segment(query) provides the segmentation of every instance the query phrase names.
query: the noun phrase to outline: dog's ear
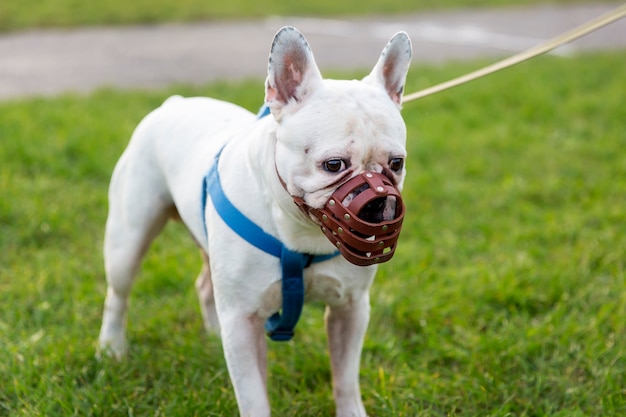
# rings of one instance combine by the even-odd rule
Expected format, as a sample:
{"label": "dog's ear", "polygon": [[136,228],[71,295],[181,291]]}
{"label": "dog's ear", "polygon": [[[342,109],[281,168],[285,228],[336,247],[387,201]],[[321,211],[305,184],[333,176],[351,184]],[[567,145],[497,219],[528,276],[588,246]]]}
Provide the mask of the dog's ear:
{"label": "dog's ear", "polygon": [[370,74],[363,80],[366,82],[375,83],[383,86],[392,100],[400,107],[402,100],[406,75],[410,64],[412,53],[411,41],[405,32],[397,32],[391,39],[384,49],[377,63]]}
{"label": "dog's ear", "polygon": [[314,90],[317,84],[321,82],[322,78],[308,43],[302,34],[293,27],[284,27],[275,35],[270,52],[268,66],[268,76],[266,82],[265,101],[274,115],[278,119],[285,108],[291,106],[297,109],[297,105],[306,99],[309,94]]}

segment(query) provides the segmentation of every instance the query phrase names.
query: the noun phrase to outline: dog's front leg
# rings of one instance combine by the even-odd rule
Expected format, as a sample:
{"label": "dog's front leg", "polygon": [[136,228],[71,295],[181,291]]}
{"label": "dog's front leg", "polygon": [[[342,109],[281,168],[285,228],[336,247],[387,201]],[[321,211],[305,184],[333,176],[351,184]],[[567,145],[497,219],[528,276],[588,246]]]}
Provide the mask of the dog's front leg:
{"label": "dog's front leg", "polygon": [[333,390],[336,406],[336,417],[365,417],[366,413],[362,402],[359,383],[359,374],[360,360],[364,337],[368,325],[370,308],[369,301],[369,295],[366,293],[355,299],[348,305],[340,307],[327,307],[326,314],[326,323],[332,371]]}
{"label": "dog's front leg", "polygon": [[227,365],[234,388],[241,417],[269,417],[271,413],[267,391],[267,346],[262,319],[255,315],[241,314],[225,314],[220,316],[221,332]]}

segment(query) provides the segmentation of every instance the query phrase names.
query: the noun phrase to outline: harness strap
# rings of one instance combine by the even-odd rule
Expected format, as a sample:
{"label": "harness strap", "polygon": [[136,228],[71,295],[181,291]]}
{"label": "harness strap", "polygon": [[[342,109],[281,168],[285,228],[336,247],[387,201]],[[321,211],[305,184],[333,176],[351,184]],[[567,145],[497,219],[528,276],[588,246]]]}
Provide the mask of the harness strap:
{"label": "harness strap", "polygon": [[283,303],[282,308],[282,315],[278,312],[269,317],[265,324],[265,330],[272,340],[277,341],[288,341],[294,336],[294,329],[300,317],[304,301],[304,283],[302,278],[303,270],[303,262],[305,255],[292,251],[283,246],[281,256],[282,278],[281,284],[282,288]]}
{"label": "harness strap", "polygon": [[[280,259],[282,272],[282,296],[283,300],[282,313],[277,312],[268,319],[265,325],[266,332],[273,341],[287,341],[292,338],[304,304],[304,292],[303,269],[313,263],[322,262],[337,256],[338,252],[328,255],[315,255],[305,254],[293,251],[284,246],[279,240],[267,233],[238,210],[226,196],[222,187],[217,167],[223,147],[217,154],[213,165],[203,180],[202,199],[202,212],[204,216],[208,196],[210,196],[214,207],[222,219],[232,230],[249,243],[264,252]],[[207,230],[206,218],[203,223],[206,236]]]}
{"label": "harness strap", "polygon": [[[226,224],[235,232],[251,244],[261,250],[273,256],[280,258],[282,253],[282,243],[273,236],[268,234],[236,208],[224,193],[217,168],[221,153],[224,148],[222,148],[215,157],[214,163],[209,172],[205,177],[203,183],[203,198],[202,203],[203,213],[206,206],[206,197],[209,195],[215,209]],[[205,234],[207,233],[205,220],[204,224],[205,230]]]}

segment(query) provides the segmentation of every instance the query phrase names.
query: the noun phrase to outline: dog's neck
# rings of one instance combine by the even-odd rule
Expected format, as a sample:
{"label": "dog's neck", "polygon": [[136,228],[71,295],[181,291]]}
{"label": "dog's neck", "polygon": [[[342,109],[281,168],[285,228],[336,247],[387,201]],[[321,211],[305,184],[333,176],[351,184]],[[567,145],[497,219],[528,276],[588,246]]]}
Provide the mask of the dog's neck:
{"label": "dog's neck", "polygon": [[281,238],[288,245],[293,244],[297,250],[313,254],[329,254],[335,252],[336,249],[332,246],[321,232],[320,227],[308,214],[300,209],[295,203],[293,197],[289,192],[285,181],[281,178],[276,165],[276,158],[275,156],[276,148],[275,121],[267,135],[271,140],[271,149],[273,165],[273,169],[267,169],[263,171],[266,173],[266,183],[274,198],[273,199],[274,204],[272,212],[275,220],[279,226],[279,233]]}
{"label": "dog's neck", "polygon": [[[276,132],[276,121],[270,116],[254,122],[247,134],[226,145],[221,158],[224,164],[234,164],[239,167],[239,172],[235,174],[252,179],[257,183],[249,184],[244,188],[230,185],[236,183],[235,178],[224,172],[222,178],[225,189],[234,190],[228,196],[243,213],[267,232],[275,236],[288,247],[299,252],[314,254],[330,254],[336,250],[321,231],[319,226],[299,209],[281,183],[275,168]],[[250,200],[256,200],[264,208],[250,211]]]}

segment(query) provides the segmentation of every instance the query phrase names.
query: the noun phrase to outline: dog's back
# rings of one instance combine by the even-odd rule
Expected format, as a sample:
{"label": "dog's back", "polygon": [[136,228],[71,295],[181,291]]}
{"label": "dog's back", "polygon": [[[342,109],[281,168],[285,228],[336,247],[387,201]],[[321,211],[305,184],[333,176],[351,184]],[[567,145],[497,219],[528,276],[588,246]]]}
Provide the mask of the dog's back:
{"label": "dog's back", "polygon": [[[144,213],[144,217],[181,217],[184,223],[191,226],[199,221],[197,201],[202,179],[210,167],[215,155],[227,140],[255,120],[254,114],[234,104],[214,99],[201,97],[187,98],[172,95],[159,107],[147,115],[136,128],[127,147],[115,168],[109,190],[109,202],[113,211],[117,206],[125,212]],[[131,211],[123,209],[126,202],[135,206]],[[145,210],[137,210],[136,204],[146,205]],[[190,230],[202,230],[202,226],[198,225]]]}

